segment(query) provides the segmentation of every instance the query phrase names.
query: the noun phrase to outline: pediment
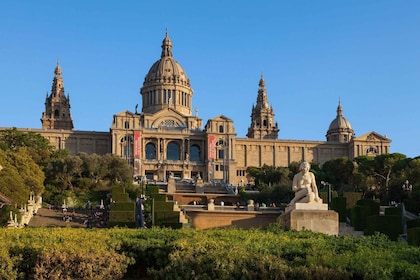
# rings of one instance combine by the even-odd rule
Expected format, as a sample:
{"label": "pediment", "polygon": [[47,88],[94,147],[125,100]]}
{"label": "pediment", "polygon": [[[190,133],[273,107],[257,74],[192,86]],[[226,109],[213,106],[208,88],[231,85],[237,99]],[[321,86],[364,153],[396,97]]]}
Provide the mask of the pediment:
{"label": "pediment", "polygon": [[135,115],[136,115],[136,114],[128,110],[124,110],[126,111],[123,111],[119,113],[115,114],[115,116],[122,117],[127,117],[125,116],[132,117]]}
{"label": "pediment", "polygon": [[231,121],[233,120],[223,115],[220,115],[216,117],[211,119],[213,121]]}
{"label": "pediment", "polygon": [[355,138],[354,140],[361,141],[387,141],[391,142],[391,140],[385,136],[384,136],[373,131],[372,131],[368,133],[367,133]]}
{"label": "pediment", "polygon": [[156,128],[162,127],[175,128],[183,128],[187,127],[187,118],[175,110],[170,109],[166,110],[163,110],[156,113],[152,116],[153,121],[151,123],[151,127]]}

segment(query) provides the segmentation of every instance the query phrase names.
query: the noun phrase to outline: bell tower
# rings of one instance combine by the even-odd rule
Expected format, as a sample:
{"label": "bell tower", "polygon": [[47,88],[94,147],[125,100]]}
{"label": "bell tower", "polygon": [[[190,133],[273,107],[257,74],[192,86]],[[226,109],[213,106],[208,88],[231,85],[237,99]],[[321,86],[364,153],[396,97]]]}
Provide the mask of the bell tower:
{"label": "bell tower", "polygon": [[69,96],[65,96],[63,80],[62,75],[62,71],[58,62],[54,72],[54,77],[51,92],[51,94],[46,96],[45,107],[45,111],[43,112],[41,120],[43,129],[56,129],[73,130],[73,123],[70,111],[70,101]]}
{"label": "bell tower", "polygon": [[251,120],[251,124],[248,130],[247,137],[257,139],[277,139],[279,130],[277,122],[274,122],[274,114],[272,106],[269,105],[268,100],[265,81],[262,75],[259,84],[257,100],[256,105],[252,107]]}

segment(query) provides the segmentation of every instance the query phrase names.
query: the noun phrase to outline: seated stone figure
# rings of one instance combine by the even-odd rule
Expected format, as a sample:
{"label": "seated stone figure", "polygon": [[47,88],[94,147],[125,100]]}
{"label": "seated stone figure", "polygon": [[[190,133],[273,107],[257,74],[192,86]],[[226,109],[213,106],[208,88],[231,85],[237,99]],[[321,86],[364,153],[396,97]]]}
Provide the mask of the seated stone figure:
{"label": "seated stone figure", "polygon": [[319,197],[315,177],[313,173],[309,171],[310,169],[310,164],[307,162],[302,162],[300,165],[300,172],[295,175],[293,179],[292,189],[295,193],[295,197],[290,201],[289,205],[293,205],[296,203],[322,203],[322,199]]}

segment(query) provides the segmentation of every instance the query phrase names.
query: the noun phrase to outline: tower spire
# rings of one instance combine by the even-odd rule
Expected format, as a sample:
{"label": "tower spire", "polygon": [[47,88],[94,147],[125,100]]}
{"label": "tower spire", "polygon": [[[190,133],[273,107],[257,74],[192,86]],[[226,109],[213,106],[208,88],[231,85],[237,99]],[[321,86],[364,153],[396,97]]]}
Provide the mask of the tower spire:
{"label": "tower spire", "polygon": [[70,103],[69,96],[65,96],[64,86],[61,67],[58,60],[54,72],[54,76],[51,91],[51,96],[47,94],[45,104],[45,110],[42,115],[41,121],[43,129],[58,129],[73,130],[73,125],[72,118],[70,112]]}
{"label": "tower spire", "polygon": [[258,92],[256,108],[269,108],[268,99],[267,97],[266,86],[265,80],[264,79],[262,74],[259,83],[259,87]]}
{"label": "tower spire", "polygon": [[269,105],[268,100],[265,80],[262,74],[259,81],[259,85],[256,105],[252,107],[251,120],[251,124],[248,129],[247,138],[266,139],[277,139],[279,130],[278,128],[278,124],[274,122],[274,115],[273,108]]}

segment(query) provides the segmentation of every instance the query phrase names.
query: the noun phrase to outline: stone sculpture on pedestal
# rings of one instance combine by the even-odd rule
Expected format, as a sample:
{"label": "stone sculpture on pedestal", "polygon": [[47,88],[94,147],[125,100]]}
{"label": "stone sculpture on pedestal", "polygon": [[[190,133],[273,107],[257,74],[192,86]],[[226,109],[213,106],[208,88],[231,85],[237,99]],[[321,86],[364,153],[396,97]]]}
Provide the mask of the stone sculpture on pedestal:
{"label": "stone sculpture on pedestal", "polygon": [[286,208],[284,213],[278,218],[278,222],[286,229],[301,230],[310,230],[315,232],[319,232],[332,235],[338,235],[338,213],[328,209],[328,204],[324,204],[318,193],[315,176],[310,170],[310,164],[307,162],[302,162],[300,166],[300,171],[294,177],[292,185],[292,189],[295,193],[294,197]]}

